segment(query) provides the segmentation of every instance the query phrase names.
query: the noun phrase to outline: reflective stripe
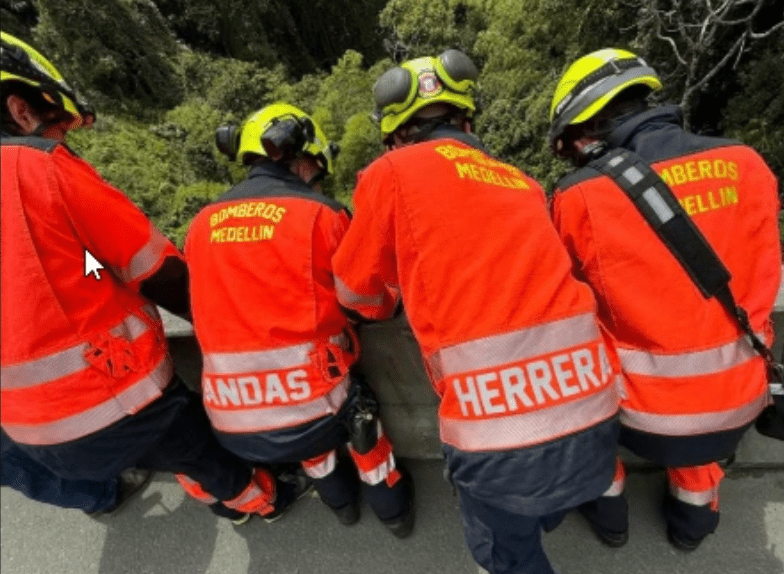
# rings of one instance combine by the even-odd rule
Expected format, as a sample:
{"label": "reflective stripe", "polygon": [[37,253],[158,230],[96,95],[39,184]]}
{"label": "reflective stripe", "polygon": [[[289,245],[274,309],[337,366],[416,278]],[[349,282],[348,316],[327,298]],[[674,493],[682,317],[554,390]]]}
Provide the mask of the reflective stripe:
{"label": "reflective stripe", "polygon": [[390,453],[386,459],[380,464],[374,468],[368,471],[364,471],[358,468],[358,473],[361,481],[366,484],[373,486],[378,484],[385,480],[390,473],[396,469],[393,453]]}
{"label": "reflective stripe", "polygon": [[609,497],[620,496],[623,492],[625,484],[625,476],[626,474],[624,465],[620,457],[616,457],[615,472],[612,484],[602,496],[605,497]]}
{"label": "reflective stripe", "polygon": [[335,288],[338,300],[342,304],[347,307],[354,308],[359,306],[382,307],[384,299],[383,294],[379,295],[365,295],[359,294],[350,289],[338,276],[335,276]]}
{"label": "reflective stripe", "polygon": [[[2,379],[0,383],[3,390],[27,388],[56,380],[77,373],[90,367],[89,363],[85,360],[84,355],[91,345],[85,342],[47,356],[26,362],[3,366],[0,372]],[[132,314],[125,318],[123,322],[110,329],[110,333],[116,337],[124,337],[131,341],[135,340],[145,333],[149,328],[146,322]]]}
{"label": "reflective stripe", "polygon": [[665,436],[683,436],[724,431],[738,428],[754,420],[768,403],[767,391],[750,402],[739,407],[723,411],[692,414],[675,414],[649,413],[623,408],[621,412],[621,421],[624,426]]}
{"label": "reflective stripe", "polygon": [[221,432],[246,433],[270,430],[299,425],[324,416],[337,413],[347,397],[350,381],[350,377],[346,377],[328,393],[310,401],[292,405],[285,405],[263,406],[258,408],[218,409],[205,402],[205,408],[214,427]]}
{"label": "reflective stripe", "polygon": [[600,336],[593,313],[588,313],[533,327],[473,340],[441,349],[428,358],[428,365],[434,377],[439,380],[451,375],[492,367],[543,355],[559,351],[596,340]]}
{"label": "reflective stripe", "polygon": [[376,443],[368,452],[360,454],[354,449],[353,445],[349,444],[349,452],[356,466],[361,481],[370,485],[375,485],[385,480],[396,468],[390,440],[383,431],[380,420],[376,420],[376,427],[377,439]]}
{"label": "reflective stripe", "polygon": [[[255,506],[263,504],[267,503],[267,498],[261,488],[252,480],[248,486],[236,497],[228,501],[224,501],[224,505],[230,508],[243,512],[250,512],[256,510]],[[243,508],[244,506],[253,504],[253,508]]]}
{"label": "reflective stripe", "polygon": [[94,407],[75,415],[47,423],[35,424],[13,424],[3,423],[3,428],[12,439],[23,444],[37,445],[58,444],[76,439],[106,427],[127,415],[135,413],[160,396],[162,389],[166,387],[173,375],[173,368],[168,355],[164,355],[152,372],[115,396]]}
{"label": "reflective stripe", "polygon": [[183,474],[175,474],[175,476],[178,481],[187,494],[193,498],[203,503],[210,505],[218,502],[218,499],[206,492],[198,482]]}
{"label": "reflective stripe", "polygon": [[151,224],[150,228],[151,236],[147,243],[143,246],[134,254],[129,263],[124,268],[114,268],[116,273],[125,284],[129,283],[153,269],[160,260],[162,255],[168,247],[172,245],[170,241],[163,235]]}
{"label": "reflective stripe", "polygon": [[719,484],[709,490],[696,492],[688,490],[673,484],[670,484],[670,491],[675,498],[685,503],[696,506],[704,506],[712,503],[718,500],[719,492]]}
{"label": "reflective stripe", "polygon": [[324,454],[302,461],[302,465],[305,473],[308,477],[315,479],[322,479],[334,471],[337,463],[337,450],[332,450]]}
{"label": "reflective stripe", "polygon": [[657,354],[647,351],[621,348],[617,349],[623,368],[627,373],[632,374],[674,378],[681,377],[707,375],[727,370],[740,365],[758,356],[754,350],[748,338],[744,336],[737,340],[727,344],[701,351],[673,354]]}
{"label": "reflective stripe", "polygon": [[619,496],[623,493],[625,481],[623,478],[619,480],[614,480],[610,487],[602,496],[605,497],[610,497]]}
{"label": "reflective stripe", "polygon": [[528,446],[538,444],[580,431],[612,417],[618,411],[618,400],[616,384],[608,384],[605,388],[586,397],[548,408],[526,413],[485,419],[454,419],[440,418],[440,434],[442,442],[464,451],[494,451]]}
{"label": "reflective stripe", "polygon": [[[204,364],[204,376],[259,372],[290,369],[311,363],[310,354],[315,348],[315,344],[310,342],[293,346],[267,350],[224,353],[205,353],[203,358]],[[349,340],[342,334],[330,337],[330,342],[345,348]]]}

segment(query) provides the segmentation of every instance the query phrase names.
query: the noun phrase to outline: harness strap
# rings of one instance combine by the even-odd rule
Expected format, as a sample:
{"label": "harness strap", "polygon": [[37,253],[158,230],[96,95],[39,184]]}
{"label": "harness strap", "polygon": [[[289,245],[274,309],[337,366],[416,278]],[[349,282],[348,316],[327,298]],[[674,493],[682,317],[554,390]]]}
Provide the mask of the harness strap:
{"label": "harness strap", "polygon": [[610,177],[626,194],[676,258],[706,299],[714,296],[749,338],[754,349],[766,362],[770,379],[784,383],[784,366],[776,362],[771,351],[755,334],[749,322],[747,312],[737,304],[729,287],[731,274],[700,231],[685,211],[667,184],[646,162],[629,150],[616,149],[590,162],[587,166]]}

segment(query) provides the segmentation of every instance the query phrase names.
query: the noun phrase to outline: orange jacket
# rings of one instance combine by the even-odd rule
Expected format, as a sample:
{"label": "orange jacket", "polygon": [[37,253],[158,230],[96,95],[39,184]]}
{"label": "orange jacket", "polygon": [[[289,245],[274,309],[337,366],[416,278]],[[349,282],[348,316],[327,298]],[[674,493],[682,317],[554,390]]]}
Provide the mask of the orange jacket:
{"label": "orange jacket", "polygon": [[229,433],[256,433],[296,426],[336,412],[346,398],[349,384],[348,369],[356,357],[356,342],[335,298],[331,258],[349,223],[348,213],[340,204],[307,188],[298,178],[271,162],[251,169],[249,177],[203,210],[193,220],[186,239],[185,252],[189,263],[194,330],[204,356],[202,387],[205,406],[215,429]]}
{"label": "orange jacket", "polygon": [[568,436],[612,418],[618,407],[610,362],[595,315],[595,304],[589,288],[572,278],[569,258],[549,221],[543,190],[537,182],[518,170],[457,139],[439,139],[404,147],[384,154],[360,174],[354,196],[356,215],[333,261],[340,304],[372,319],[389,318],[401,297],[441,404],[439,412],[441,441],[462,451],[483,452],[522,448]]}
{"label": "orange jacket", "polygon": [[[728,432],[748,425],[768,402],[764,362],[753,350],[746,337],[716,299],[705,299],[669,250],[611,179],[585,168],[561,180],[552,206],[555,224],[575,262],[576,272],[588,281],[598,297],[601,318],[615,340],[626,378],[621,419],[626,427],[659,436],[678,437]],[[738,304],[748,311],[752,327],[770,344],[772,337],[770,317],[779,283],[781,264],[777,218],[778,207],[776,179],[753,149],[729,141],[693,136],[668,123],[668,108],[651,111],[644,117],[662,122],[662,132],[648,128],[637,144],[642,158],[668,154],[651,165],[671,187],[677,198],[732,274],[730,287]]]}
{"label": "orange jacket", "polygon": [[[140,210],[65,146],[40,138],[2,138],[2,343],[1,414],[3,430],[18,443],[37,445],[59,444],[93,433],[139,410],[159,396],[173,374],[158,310],[138,293],[140,282],[154,273],[168,255],[179,256],[175,247],[156,230]],[[94,275],[85,276],[85,248],[107,268]]]}

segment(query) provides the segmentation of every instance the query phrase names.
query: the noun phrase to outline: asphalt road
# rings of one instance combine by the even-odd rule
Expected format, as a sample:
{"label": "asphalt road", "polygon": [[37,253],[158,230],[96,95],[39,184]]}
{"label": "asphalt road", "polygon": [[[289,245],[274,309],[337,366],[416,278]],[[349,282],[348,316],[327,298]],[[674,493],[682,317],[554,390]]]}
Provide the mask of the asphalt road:
{"label": "asphalt road", "polygon": [[[386,531],[365,505],[361,522],[350,528],[343,527],[315,496],[303,499],[277,523],[269,525],[256,518],[240,528],[216,517],[187,497],[171,476],[159,473],[145,491],[116,517],[94,520],[75,510],[63,510],[28,500],[5,486],[0,491],[0,569],[3,574],[476,574],[483,572],[473,562],[463,542],[458,503],[441,477],[440,461],[404,461],[412,471],[417,484],[418,510],[416,530],[407,540],[398,540]],[[556,531],[545,536],[545,545],[554,565],[564,574],[784,574],[784,469],[770,466],[756,470],[731,469],[722,487],[722,517],[719,529],[694,552],[687,555],[672,548],[667,542],[657,508],[664,486],[663,472],[638,470],[629,474],[627,488],[631,510],[630,542],[622,549],[607,549],[594,538],[579,515],[570,515]]]}

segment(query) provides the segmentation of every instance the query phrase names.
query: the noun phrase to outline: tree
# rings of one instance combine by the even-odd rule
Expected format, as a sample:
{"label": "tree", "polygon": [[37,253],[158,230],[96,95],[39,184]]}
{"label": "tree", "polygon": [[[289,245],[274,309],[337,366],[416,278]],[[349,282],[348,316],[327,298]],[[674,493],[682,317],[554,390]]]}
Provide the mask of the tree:
{"label": "tree", "polygon": [[122,109],[140,115],[175,106],[182,96],[181,85],[175,74],[171,60],[180,49],[151,0],[36,0],[40,18],[34,34],[37,45],[59,65],[64,76],[86,92],[93,104],[103,109]]}
{"label": "tree", "polygon": [[[784,20],[781,13],[783,3],[779,0],[645,0],[640,4],[638,44],[656,54],[657,68],[671,86],[670,93],[677,89],[679,103],[684,110],[685,128],[690,128],[699,93],[706,90],[719,79],[720,74],[735,72],[752,46],[756,43],[784,32]],[[670,51],[667,58],[655,43],[664,43]]]}

